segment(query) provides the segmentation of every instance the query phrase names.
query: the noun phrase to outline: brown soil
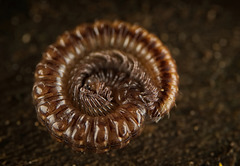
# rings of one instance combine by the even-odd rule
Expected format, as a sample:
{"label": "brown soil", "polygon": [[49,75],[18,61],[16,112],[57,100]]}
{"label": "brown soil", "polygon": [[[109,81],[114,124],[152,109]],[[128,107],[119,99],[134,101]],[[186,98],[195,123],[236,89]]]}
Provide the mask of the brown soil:
{"label": "brown soil", "polygon": [[[132,0],[124,2],[120,0],[116,1],[86,1],[78,2],[73,0],[61,1],[54,0],[50,2],[42,0],[36,1],[25,0],[17,1],[0,0],[0,99],[0,165],[104,165],[171,165],[188,166],[199,165],[204,166],[211,165],[236,166],[240,165],[240,41],[240,20],[239,3],[234,3],[230,1],[197,1],[192,2],[186,0],[170,2],[166,0],[161,2]],[[177,63],[180,77],[180,91],[177,101],[177,107],[172,110],[170,118],[166,117],[156,124],[150,123],[146,125],[142,134],[136,138],[125,148],[111,151],[105,154],[83,154],[74,152],[66,146],[58,143],[50,137],[45,128],[38,123],[32,102],[31,93],[35,66],[41,58],[41,54],[49,44],[55,41],[56,37],[65,31],[85,22],[92,22],[97,19],[113,20],[117,19],[139,24],[158,36],[169,48]]]}

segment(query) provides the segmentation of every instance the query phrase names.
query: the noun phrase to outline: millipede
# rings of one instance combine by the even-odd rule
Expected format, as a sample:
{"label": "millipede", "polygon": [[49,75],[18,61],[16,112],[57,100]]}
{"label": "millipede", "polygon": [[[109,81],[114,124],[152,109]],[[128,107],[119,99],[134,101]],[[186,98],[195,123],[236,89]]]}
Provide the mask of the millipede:
{"label": "millipede", "polygon": [[45,52],[43,53],[41,61],[37,64],[35,72],[35,80],[32,91],[33,101],[37,114],[38,119],[47,129],[54,138],[69,145],[74,150],[83,152],[88,151],[99,153],[106,152],[112,149],[121,148],[127,145],[132,138],[140,134],[143,128],[145,121],[149,120],[157,122],[165,115],[169,114],[171,108],[175,105],[175,101],[178,91],[178,82],[179,78],[176,67],[176,64],[169,51],[156,36],[139,26],[120,21],[96,21],[93,23],[83,24],[78,26],[73,30],[64,32],[57,40],[54,44],[49,45]]}

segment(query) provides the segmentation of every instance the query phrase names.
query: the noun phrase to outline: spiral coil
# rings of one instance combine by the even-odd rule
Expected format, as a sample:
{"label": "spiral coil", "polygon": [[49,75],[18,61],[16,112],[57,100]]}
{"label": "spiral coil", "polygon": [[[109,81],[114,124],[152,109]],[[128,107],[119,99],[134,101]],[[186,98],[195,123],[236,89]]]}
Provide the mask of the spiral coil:
{"label": "spiral coil", "polygon": [[175,63],[166,47],[162,45],[161,41],[155,36],[138,26],[119,21],[110,22],[104,21],[98,21],[92,24],[87,24],[81,25],[72,31],[68,31],[58,38],[57,42],[49,46],[44,54],[40,63],[36,66],[35,77],[35,81],[32,94],[39,121],[48,128],[51,134],[59,140],[68,143],[74,150],[81,151],[94,151],[99,153],[107,151],[112,148],[121,148],[128,144],[131,138],[137,135],[141,132],[144,121],[147,116],[157,123],[165,114],[169,114],[170,109],[174,105],[177,92],[178,92],[178,76]]}

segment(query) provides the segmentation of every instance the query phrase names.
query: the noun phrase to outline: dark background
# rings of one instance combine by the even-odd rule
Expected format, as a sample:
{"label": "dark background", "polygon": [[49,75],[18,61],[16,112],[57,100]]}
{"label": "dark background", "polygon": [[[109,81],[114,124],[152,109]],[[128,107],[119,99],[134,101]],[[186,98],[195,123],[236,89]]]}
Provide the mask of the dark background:
{"label": "dark background", "polygon": [[[240,165],[240,71],[240,17],[239,2],[219,0],[211,1],[204,0],[200,1],[145,1],[136,0],[122,1],[81,1],[73,0],[61,1],[0,0],[0,124],[0,165],[121,165],[169,165],[190,166],[197,165],[204,166],[211,165],[236,166]],[[119,19],[133,23],[137,23],[158,36],[169,48],[177,63],[180,77],[180,91],[177,101],[177,107],[172,110],[170,118],[166,117],[156,124],[150,123],[146,125],[142,134],[133,140],[127,147],[104,154],[86,154],[76,153],[66,146],[53,140],[42,126],[38,123],[32,102],[31,95],[35,66],[41,58],[42,53],[48,45],[54,42],[57,36],[81,23],[92,22],[97,19],[105,19],[110,20]]]}

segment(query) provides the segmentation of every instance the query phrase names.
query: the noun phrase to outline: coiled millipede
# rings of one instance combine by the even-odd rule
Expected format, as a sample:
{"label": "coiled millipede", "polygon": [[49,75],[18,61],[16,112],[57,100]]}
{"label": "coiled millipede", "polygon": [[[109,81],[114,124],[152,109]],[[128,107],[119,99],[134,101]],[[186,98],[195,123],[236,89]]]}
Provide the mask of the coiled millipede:
{"label": "coiled millipede", "polygon": [[127,145],[132,138],[140,133],[145,119],[150,119],[153,121],[158,122],[164,115],[169,114],[171,107],[175,104],[175,100],[178,89],[178,75],[176,69],[176,65],[168,50],[157,37],[138,26],[119,21],[110,22],[106,21],[97,21],[92,24],[84,24],[77,27],[74,30],[65,32],[55,43],[49,46],[43,56],[41,61],[37,64],[35,74],[35,81],[32,93],[34,103],[39,121],[42,123],[57,140],[65,142],[71,146],[74,150],[81,151],[93,151],[98,153],[105,152],[113,148],[121,148]]}

